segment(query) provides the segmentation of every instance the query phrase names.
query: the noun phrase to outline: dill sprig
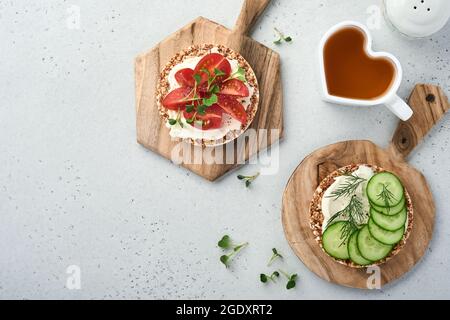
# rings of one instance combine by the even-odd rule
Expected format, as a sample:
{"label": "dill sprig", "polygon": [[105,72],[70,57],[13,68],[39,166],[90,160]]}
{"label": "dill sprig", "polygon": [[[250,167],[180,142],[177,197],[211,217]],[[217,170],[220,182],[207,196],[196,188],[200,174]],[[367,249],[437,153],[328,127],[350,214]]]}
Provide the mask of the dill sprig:
{"label": "dill sprig", "polygon": [[333,215],[327,223],[327,227],[335,221],[340,218],[348,218],[347,223],[342,227],[341,234],[342,245],[344,245],[347,240],[353,233],[355,231],[359,229],[359,226],[363,224],[364,216],[364,207],[362,201],[355,195],[353,195],[348,205],[342,210]]}
{"label": "dill sprig", "polygon": [[378,199],[381,200],[385,203],[385,207],[389,209],[392,205],[394,203],[398,200],[393,193],[389,190],[387,185],[383,183],[382,190],[377,196]]}
{"label": "dill sprig", "polygon": [[356,190],[360,184],[366,181],[367,180],[356,175],[349,174],[345,176],[345,182],[343,183],[327,197],[332,198],[336,200],[340,198],[341,197],[348,197],[352,195],[356,192]]}

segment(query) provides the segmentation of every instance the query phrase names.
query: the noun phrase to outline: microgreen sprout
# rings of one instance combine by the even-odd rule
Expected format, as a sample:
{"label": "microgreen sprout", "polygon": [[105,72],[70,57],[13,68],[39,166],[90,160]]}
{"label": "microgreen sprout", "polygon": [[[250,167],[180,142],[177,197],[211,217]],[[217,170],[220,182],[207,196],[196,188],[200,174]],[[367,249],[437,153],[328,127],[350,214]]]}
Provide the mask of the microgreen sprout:
{"label": "microgreen sprout", "polygon": [[230,236],[226,235],[224,236],[223,236],[221,240],[218,242],[218,246],[223,249],[229,249],[231,247],[232,243]]}
{"label": "microgreen sprout", "polygon": [[244,68],[240,67],[238,69],[225,80],[222,82],[226,82],[233,79],[236,79],[243,82],[247,82],[245,74],[246,74],[246,72]]}
{"label": "microgreen sprout", "polygon": [[276,28],[274,28],[275,31],[279,38],[275,41],[274,40],[274,44],[278,45],[282,44],[283,41],[289,43],[293,41],[292,37],[289,36],[285,36],[281,31]]}
{"label": "microgreen sprout", "polygon": [[238,245],[234,245],[231,239],[228,235],[226,235],[222,237],[222,238],[218,243],[219,247],[225,250],[232,250],[229,254],[221,255],[220,260],[227,268],[229,267],[232,260],[240,251],[249,245],[249,243],[248,242]]}
{"label": "microgreen sprout", "polygon": [[245,184],[247,188],[250,187],[250,186],[254,180],[259,177],[260,173],[258,171],[258,173],[252,176],[250,176],[238,175],[237,178],[242,181],[245,181]]}
{"label": "microgreen sprout", "polygon": [[198,87],[199,84],[200,85],[202,77],[198,74],[194,74],[194,76],[193,76]]}
{"label": "microgreen sprout", "polygon": [[203,104],[207,107],[209,107],[217,103],[218,101],[218,96],[216,94],[212,94],[209,98],[204,98],[203,100]]}
{"label": "microgreen sprout", "polygon": [[273,248],[272,250],[273,254],[269,261],[267,266],[271,266],[271,265],[275,260],[279,258],[282,259],[283,259],[283,256],[278,252],[276,248]]}
{"label": "microgreen sprout", "polygon": [[174,119],[169,119],[168,121],[171,126],[175,126],[175,125],[179,124],[181,128],[183,128],[183,124],[181,120],[181,111],[179,110],[177,114],[177,117]]}
{"label": "microgreen sprout", "polygon": [[290,275],[282,270],[279,270],[280,273],[284,276],[285,276],[288,281],[286,285],[286,289],[288,290],[293,289],[296,285],[296,281],[299,275],[295,274]]}
{"label": "microgreen sprout", "polygon": [[267,283],[269,280],[275,283],[276,282],[276,278],[279,278],[280,274],[278,271],[274,271],[271,275],[267,275],[262,273],[261,275],[260,273],[260,281],[263,283]]}

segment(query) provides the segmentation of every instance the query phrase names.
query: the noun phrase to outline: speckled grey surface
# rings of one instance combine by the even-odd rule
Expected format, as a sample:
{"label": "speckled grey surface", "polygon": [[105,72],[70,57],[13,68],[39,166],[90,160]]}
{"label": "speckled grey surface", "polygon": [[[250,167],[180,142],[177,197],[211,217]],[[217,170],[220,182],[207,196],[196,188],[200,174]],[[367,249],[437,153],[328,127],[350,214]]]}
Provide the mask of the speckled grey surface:
{"label": "speckled grey surface", "polygon": [[[436,199],[437,217],[434,239],[423,261],[405,277],[380,291],[360,291],[329,284],[315,276],[292,253],[285,239],[280,221],[281,196],[288,178],[304,156],[323,145],[346,139],[370,139],[385,147],[398,121],[384,108],[363,109],[339,107],[321,102],[313,78],[316,68],[315,49],[322,33],[333,24],[346,19],[367,21],[367,8],[380,1],[315,1],[277,0],[268,10],[252,36],[259,41],[273,48],[273,27],[278,27],[294,38],[294,43],[277,48],[281,55],[285,101],[286,138],[280,147],[280,169],[277,175],[260,177],[251,190],[246,190],[232,174],[213,185],[136,145],[133,58],[201,14],[231,28],[240,10],[241,0],[223,1],[122,1],[118,0],[84,1],[0,1],[0,298],[88,298],[263,298],[278,299],[339,298],[347,299],[416,298],[449,298],[450,210],[448,204],[450,185],[450,115],[446,116],[410,158],[411,163],[426,175]],[[390,30],[382,20],[381,29],[373,31],[375,48],[393,52],[403,64],[405,76],[399,95],[406,98],[416,82],[430,82],[441,85],[447,93],[450,82],[450,26],[431,38],[412,42]],[[277,247],[286,257],[283,269],[299,273],[298,289],[287,292],[282,284],[261,286],[257,274],[263,272],[272,247]],[[217,261],[221,253],[215,243],[225,233],[250,244],[228,271]],[[81,269],[81,290],[67,290],[66,285],[66,267],[77,264]],[[71,5],[80,6],[81,29],[69,28],[67,22]],[[238,172],[253,173],[258,167],[247,166]]]}

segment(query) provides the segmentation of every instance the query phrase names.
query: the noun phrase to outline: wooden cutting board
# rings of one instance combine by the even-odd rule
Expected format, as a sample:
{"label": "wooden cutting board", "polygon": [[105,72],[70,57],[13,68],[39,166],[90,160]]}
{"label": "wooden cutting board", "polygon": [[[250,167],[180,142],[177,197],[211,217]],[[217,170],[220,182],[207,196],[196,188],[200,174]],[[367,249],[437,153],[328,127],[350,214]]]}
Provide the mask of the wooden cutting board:
{"label": "wooden cutting board", "polygon": [[411,196],[414,208],[414,225],[411,235],[402,251],[391,260],[381,266],[381,285],[384,285],[400,277],[412,268],[421,258],[425,253],[432,236],[435,217],[435,207],[430,189],[424,176],[405,161],[408,156],[446,112],[450,107],[448,100],[441,89],[435,86],[422,84],[416,86],[409,100],[410,105],[414,111],[414,115],[408,122],[400,122],[391,142],[387,149],[382,149],[370,141],[346,141],[327,146],[314,152],[303,160],[291,177],[284,192],[282,208],[282,219],[286,237],[289,243],[296,254],[309,269],[325,280],[345,286],[366,289],[369,276],[366,269],[355,269],[344,266],[336,262],[323,251],[314,238],[309,224],[310,218],[309,210],[310,202],[317,187],[324,178],[337,169],[352,164],[375,164],[395,173],[400,177]]}
{"label": "wooden cutting board", "polygon": [[[201,17],[186,26],[170,36],[148,52],[138,56],[135,62],[136,88],[137,140],[140,144],[170,160],[172,151],[178,143],[171,141],[168,130],[159,115],[155,97],[156,86],[161,70],[172,57],[183,49],[195,44],[222,44],[240,53],[251,65],[258,79],[260,90],[260,102],[257,114],[250,128],[257,129],[276,129],[279,133],[279,137],[275,135],[269,137],[267,144],[262,140],[257,142],[257,146],[249,146],[247,141],[245,151],[234,146],[235,153],[239,158],[247,160],[252,156],[276,142],[283,137],[283,125],[282,92],[280,70],[280,56],[272,50],[250,38],[248,34],[271,1],[267,0],[245,0],[239,17],[233,30]],[[236,164],[193,164],[183,163],[182,166],[207,179],[213,181],[240,165]],[[199,147],[189,146],[193,155]],[[225,160],[227,156],[226,150],[224,156]]]}

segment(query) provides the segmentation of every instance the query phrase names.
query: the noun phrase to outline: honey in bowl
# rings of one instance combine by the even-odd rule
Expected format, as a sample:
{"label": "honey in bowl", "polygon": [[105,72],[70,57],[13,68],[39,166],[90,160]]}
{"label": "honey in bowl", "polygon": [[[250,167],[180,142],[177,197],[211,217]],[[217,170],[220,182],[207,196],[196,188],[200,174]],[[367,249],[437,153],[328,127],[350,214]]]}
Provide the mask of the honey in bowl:
{"label": "honey in bowl", "polygon": [[333,96],[344,98],[362,100],[375,100],[382,97],[389,91],[395,80],[396,74],[396,68],[393,62],[386,58],[379,58],[371,57],[366,50],[366,44],[367,40],[363,30],[355,26],[349,26],[339,30],[330,37],[325,44],[324,49],[324,64],[328,93]]}

